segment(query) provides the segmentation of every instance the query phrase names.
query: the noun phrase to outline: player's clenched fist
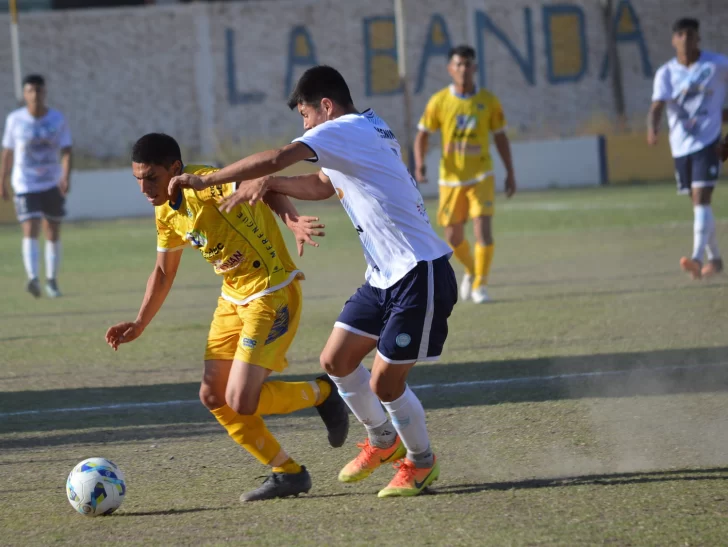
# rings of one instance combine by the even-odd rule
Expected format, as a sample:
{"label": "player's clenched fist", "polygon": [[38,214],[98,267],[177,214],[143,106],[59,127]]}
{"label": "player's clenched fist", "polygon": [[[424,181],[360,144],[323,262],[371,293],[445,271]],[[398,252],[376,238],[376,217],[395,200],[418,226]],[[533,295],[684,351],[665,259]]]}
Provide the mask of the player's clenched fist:
{"label": "player's clenched fist", "polygon": [[131,342],[140,336],[144,332],[144,327],[140,324],[136,322],[124,322],[113,326],[108,329],[105,336],[106,342],[110,346],[116,351],[120,344]]}
{"label": "player's clenched fist", "polygon": [[185,188],[191,188],[197,191],[205,189],[209,186],[201,176],[187,173],[182,174],[171,178],[168,188],[169,196],[174,196],[176,191]]}

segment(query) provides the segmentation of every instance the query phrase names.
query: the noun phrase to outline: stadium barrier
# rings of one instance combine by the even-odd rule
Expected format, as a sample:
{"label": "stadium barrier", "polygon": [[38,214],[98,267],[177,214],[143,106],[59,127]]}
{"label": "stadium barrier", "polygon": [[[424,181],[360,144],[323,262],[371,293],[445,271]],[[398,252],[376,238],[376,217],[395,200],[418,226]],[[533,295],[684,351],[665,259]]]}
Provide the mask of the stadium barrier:
{"label": "stadium barrier", "polygon": [[[607,165],[605,139],[601,135],[555,140],[511,142],[513,162],[516,170],[518,187],[522,190],[535,190],[553,188],[598,186],[607,183]],[[428,153],[426,160],[428,176],[431,182],[419,187],[424,197],[435,197],[438,191],[437,179],[440,150],[434,149]],[[494,147],[490,150],[493,157],[497,188],[502,191],[505,176],[505,170]]]}

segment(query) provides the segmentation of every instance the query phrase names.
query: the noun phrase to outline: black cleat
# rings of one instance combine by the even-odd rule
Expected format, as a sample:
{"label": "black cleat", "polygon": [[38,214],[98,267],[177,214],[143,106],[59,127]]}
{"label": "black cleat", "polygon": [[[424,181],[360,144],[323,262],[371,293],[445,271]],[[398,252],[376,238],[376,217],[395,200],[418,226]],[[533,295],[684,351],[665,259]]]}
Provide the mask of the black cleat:
{"label": "black cleat", "polygon": [[330,378],[326,374],[316,378],[330,384],[331,388],[331,393],[324,402],[315,407],[324,423],[328,431],[328,439],[331,446],[337,448],[342,446],[345,442],[347,438],[349,429],[349,419],[347,406],[341,397],[336,386]]}
{"label": "black cleat", "polygon": [[38,278],[34,278],[29,280],[26,286],[26,291],[28,292],[36,298],[39,298],[41,295],[41,290]]}
{"label": "black cleat", "polygon": [[293,496],[297,496],[302,493],[308,493],[312,485],[311,476],[303,465],[301,472],[293,474],[287,473],[273,473],[267,477],[261,486],[249,492],[242,494],[240,498],[241,502],[259,501]]}

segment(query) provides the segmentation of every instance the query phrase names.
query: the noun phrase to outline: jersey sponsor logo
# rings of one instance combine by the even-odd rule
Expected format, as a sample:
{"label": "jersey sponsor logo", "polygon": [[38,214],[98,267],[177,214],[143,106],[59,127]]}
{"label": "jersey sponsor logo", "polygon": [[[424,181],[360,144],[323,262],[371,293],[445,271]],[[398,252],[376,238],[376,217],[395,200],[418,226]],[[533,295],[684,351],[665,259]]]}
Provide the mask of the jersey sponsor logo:
{"label": "jersey sponsor logo", "polygon": [[202,253],[203,258],[208,259],[213,257],[219,254],[223,251],[224,247],[223,243],[218,243],[216,246],[206,251],[200,248],[201,255]]}
{"label": "jersey sponsor logo", "polygon": [[186,209],[186,213],[188,217],[188,218],[193,219],[193,214],[190,208],[188,206]]}
{"label": "jersey sponsor logo", "polygon": [[186,232],[185,237],[186,240],[190,241],[191,245],[196,248],[203,247],[207,245],[207,238],[205,234],[196,230]]}
{"label": "jersey sponsor logo", "polygon": [[376,130],[380,137],[385,139],[392,140],[396,140],[396,138],[393,132],[389,129],[382,128],[375,126],[374,125],[375,129]]}
{"label": "jersey sponsor logo", "polygon": [[417,201],[416,204],[416,208],[421,217],[426,220],[429,225],[429,218],[423,198],[420,196]]}
{"label": "jersey sponsor logo", "polygon": [[213,263],[216,273],[225,273],[230,271],[238,267],[244,260],[244,255],[240,250],[236,250],[234,254],[233,254],[225,260],[221,259],[218,260]]}
{"label": "jersey sponsor logo", "polygon": [[271,258],[276,258],[276,252],[272,244],[261,229],[258,226],[255,221],[244,212],[239,212],[236,216],[245,227],[248,228],[251,234],[255,235],[262,245],[264,245],[264,250],[269,254]]}
{"label": "jersey sponsor logo", "polygon": [[477,117],[469,115],[458,115],[456,118],[456,128],[458,132],[463,132],[468,131],[475,130],[477,126]]}
{"label": "jersey sponsor logo", "polygon": [[248,337],[244,337],[242,341],[242,344],[244,348],[252,349],[256,347],[257,345],[257,340]]}

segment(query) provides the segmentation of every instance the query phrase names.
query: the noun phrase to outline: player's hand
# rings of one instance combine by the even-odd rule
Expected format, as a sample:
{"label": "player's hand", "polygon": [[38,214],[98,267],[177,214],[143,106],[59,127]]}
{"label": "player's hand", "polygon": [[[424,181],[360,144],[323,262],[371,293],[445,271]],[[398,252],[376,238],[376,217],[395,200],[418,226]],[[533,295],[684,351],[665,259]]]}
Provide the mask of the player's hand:
{"label": "player's hand", "polygon": [[325,237],[325,232],[321,230],[326,226],[319,222],[319,218],[310,216],[299,216],[297,217],[287,217],[286,224],[290,230],[294,233],[296,240],[298,256],[303,256],[305,243],[314,247],[319,247],[318,243],[311,238],[316,237]]}
{"label": "player's hand", "polygon": [[136,322],[123,322],[109,328],[106,333],[105,338],[108,345],[117,351],[120,344],[131,342],[139,337],[144,332],[144,327],[140,324]]}
{"label": "player's hand", "polygon": [[190,188],[199,191],[204,189],[209,186],[202,177],[192,174],[184,173],[180,175],[172,177],[169,183],[168,188],[169,196],[174,196],[177,190],[181,190],[184,188]]}
{"label": "player's hand", "polygon": [[650,146],[655,146],[658,142],[658,137],[657,133],[653,130],[652,129],[648,129],[647,136],[647,144]]}
{"label": "player's hand", "polygon": [[262,200],[268,189],[268,184],[266,176],[248,181],[242,182],[234,193],[227,197],[221,204],[220,209],[225,212],[229,212],[238,205],[246,202],[252,206],[257,202]]}
{"label": "player's hand", "polygon": [[424,184],[428,183],[428,180],[426,174],[426,169],[424,165],[422,166],[417,166],[415,169],[415,180],[416,180],[418,184]]}
{"label": "player's hand", "polygon": [[515,178],[513,174],[509,173],[506,177],[505,184],[505,192],[507,198],[511,198],[516,192],[517,187]]}
{"label": "player's hand", "polygon": [[59,183],[59,188],[61,193],[64,197],[68,195],[70,188],[70,182],[68,178],[62,178]]}
{"label": "player's hand", "polygon": [[10,194],[6,185],[4,184],[0,184],[0,198],[4,201],[8,201],[10,197]]}

